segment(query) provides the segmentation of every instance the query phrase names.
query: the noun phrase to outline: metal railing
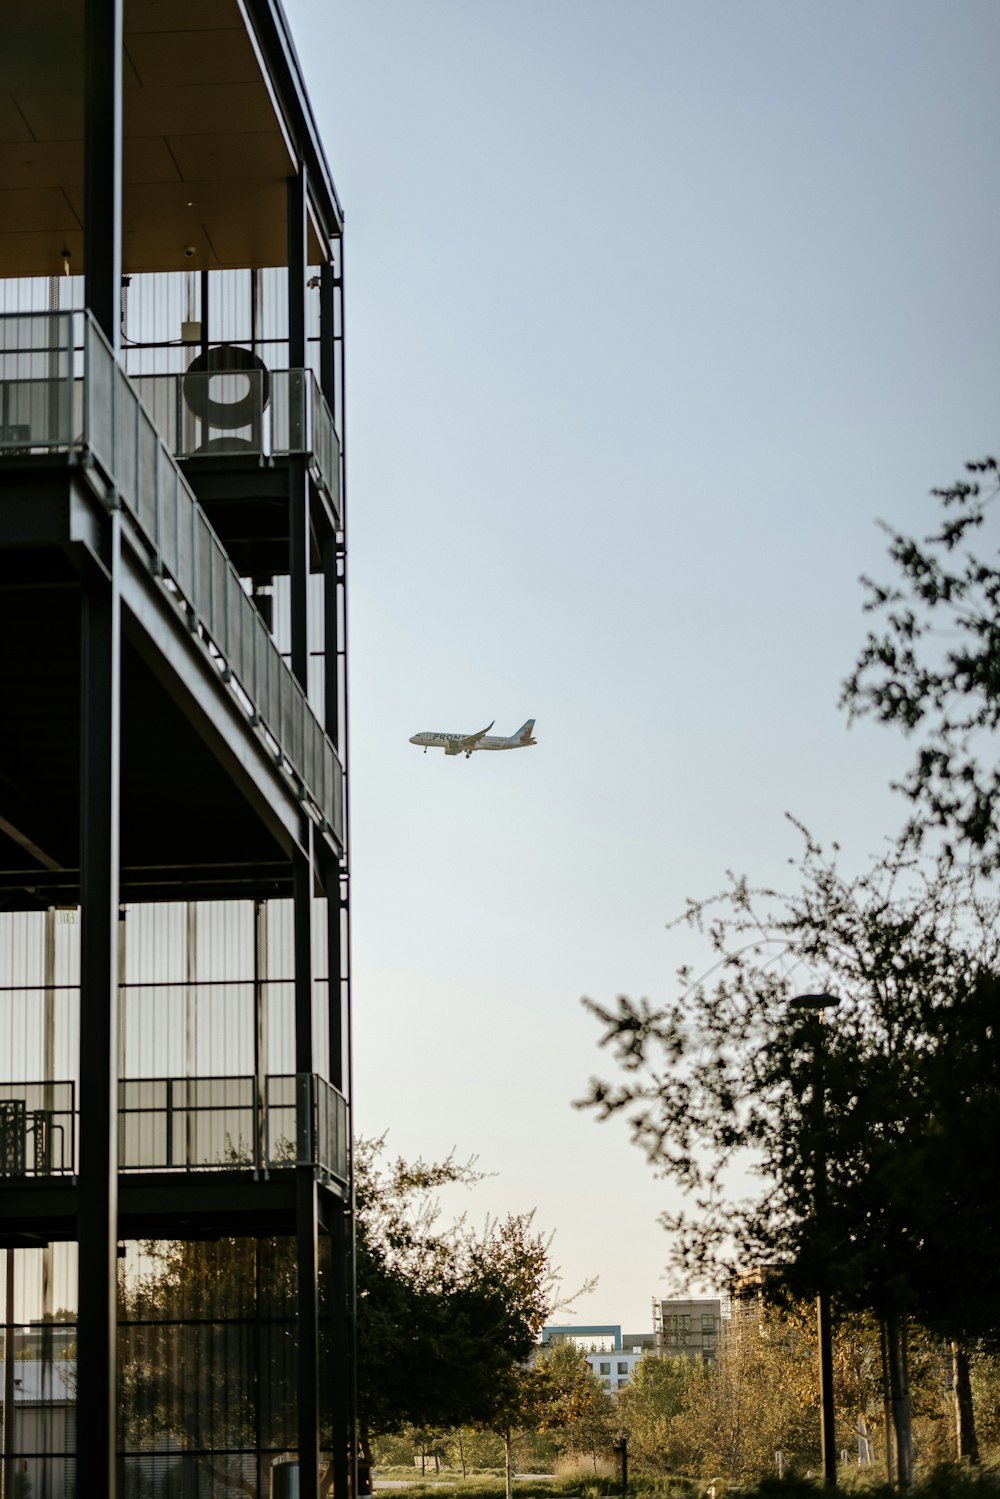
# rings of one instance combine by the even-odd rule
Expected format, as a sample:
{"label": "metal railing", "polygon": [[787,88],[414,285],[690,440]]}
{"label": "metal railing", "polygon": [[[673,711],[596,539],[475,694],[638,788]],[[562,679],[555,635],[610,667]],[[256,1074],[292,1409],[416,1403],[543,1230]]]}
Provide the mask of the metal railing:
{"label": "metal railing", "polygon": [[[347,1182],[349,1150],[348,1106],[341,1092],[316,1074],[266,1075],[262,1088],[254,1076],[172,1077],[119,1080],[118,1163],[122,1172],[247,1170],[263,1173],[306,1165],[323,1178]],[[35,1176],[74,1175],[78,1170],[76,1088],[72,1081],[0,1083],[0,1181]]]}
{"label": "metal railing", "polygon": [[322,1173],[346,1182],[349,1144],[347,1103],[342,1094],[317,1074],[268,1075],[265,1084],[265,1157],[269,1167],[309,1164],[316,1166]]}
{"label": "metal railing", "polygon": [[76,1127],[75,1088],[72,1081],[0,1083],[0,1178],[72,1174],[76,1168]]}
{"label": "metal railing", "polygon": [[[0,315],[0,457],[65,451],[96,462],[148,546],[152,570],[167,583],[176,604],[183,609],[192,633],[202,639],[225,680],[235,683],[254,724],[262,726],[271,740],[277,759],[288,767],[329,828],[343,841],[343,770],[335,748],[315,716],[301,686],[283,660],[261,616],[157,428],[89,312]],[[321,398],[308,372],[283,372],[304,376],[298,412],[309,431]],[[286,409],[294,415],[291,396]]]}
{"label": "metal railing", "polygon": [[309,459],[339,518],[340,510],[340,445],[330,410],[312,371],[306,370],[258,370],[189,371],[182,374],[135,374],[128,377],[170,450],[177,458],[247,455],[266,460],[301,454]]}
{"label": "metal railing", "polygon": [[121,1171],[255,1168],[259,1161],[259,1132],[256,1083],[253,1077],[184,1077],[147,1079],[124,1079],[119,1082],[118,1163]]}

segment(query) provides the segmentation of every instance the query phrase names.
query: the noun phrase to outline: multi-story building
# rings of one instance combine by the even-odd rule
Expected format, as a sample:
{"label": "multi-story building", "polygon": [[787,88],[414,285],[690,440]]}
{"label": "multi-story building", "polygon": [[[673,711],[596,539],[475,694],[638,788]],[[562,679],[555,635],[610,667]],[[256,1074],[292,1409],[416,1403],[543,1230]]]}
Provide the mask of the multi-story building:
{"label": "multi-story building", "polygon": [[720,1299],[653,1299],[654,1350],[657,1356],[698,1358],[708,1361],[715,1358],[722,1330],[722,1305]]}
{"label": "multi-story building", "polygon": [[[9,0],[0,60],[0,1226],[5,1265],[3,1410],[0,1433],[4,1496],[28,1479],[33,1496],[266,1493],[298,1464],[299,1493],[314,1499],[327,1478],[345,1499],[353,1453],[344,479],[343,217],[279,0]],[[29,1390],[21,1354],[33,1348]]]}
{"label": "multi-story building", "polygon": [[570,1342],[583,1351],[592,1352],[620,1350],[623,1345],[621,1324],[590,1324],[586,1325],[546,1325],[541,1330],[541,1346],[554,1345],[565,1342]]}
{"label": "multi-story building", "polygon": [[610,1393],[615,1393],[629,1381],[637,1364],[643,1355],[654,1351],[654,1339],[650,1333],[623,1335],[620,1324],[594,1324],[590,1325],[555,1325],[543,1327],[541,1335],[542,1346],[551,1346],[567,1342],[571,1343],[583,1353],[592,1372],[601,1380],[603,1388]]}
{"label": "multi-story building", "polygon": [[637,1346],[618,1349],[612,1352],[593,1352],[586,1355],[588,1365],[592,1371],[600,1380],[605,1391],[609,1393],[615,1394],[630,1381],[636,1365],[645,1354],[644,1348]]}

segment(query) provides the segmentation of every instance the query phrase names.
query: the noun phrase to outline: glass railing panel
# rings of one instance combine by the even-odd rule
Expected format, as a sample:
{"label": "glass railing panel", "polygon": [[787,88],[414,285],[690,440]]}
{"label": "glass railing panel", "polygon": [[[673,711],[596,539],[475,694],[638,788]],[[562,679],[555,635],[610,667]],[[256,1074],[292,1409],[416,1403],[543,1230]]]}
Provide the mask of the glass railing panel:
{"label": "glass railing panel", "polygon": [[297,1165],[296,1079],[294,1074],[267,1076],[265,1083],[265,1123],[264,1136],[265,1164],[270,1169]]}
{"label": "glass railing panel", "polygon": [[66,313],[20,314],[0,318],[0,452],[25,452],[72,447],[80,423],[74,424],[73,375],[73,313]]}
{"label": "glass railing panel", "polygon": [[151,536],[155,536],[167,526],[167,520],[161,516],[158,522],[158,500],[156,479],[159,447],[156,432],[146,413],[139,407],[137,413],[137,485],[138,503],[137,512],[141,523]]}
{"label": "glass railing panel", "polygon": [[85,381],[86,441],[93,455],[108,476],[113,478],[115,470],[115,379],[117,366],[111,349],[93,321],[88,319],[85,325]]}
{"label": "glass railing panel", "polygon": [[115,373],[117,412],[115,428],[115,453],[114,476],[120,498],[127,507],[137,511],[141,502],[137,482],[138,458],[138,425],[139,405],[128,386],[127,378],[120,367],[116,367]]}
{"label": "glass railing panel", "polygon": [[309,1165],[324,1174],[346,1182],[348,1171],[348,1114],[346,1100],[330,1083],[314,1074],[303,1073],[273,1076],[266,1078],[265,1162],[269,1169],[279,1169],[286,1166]]}

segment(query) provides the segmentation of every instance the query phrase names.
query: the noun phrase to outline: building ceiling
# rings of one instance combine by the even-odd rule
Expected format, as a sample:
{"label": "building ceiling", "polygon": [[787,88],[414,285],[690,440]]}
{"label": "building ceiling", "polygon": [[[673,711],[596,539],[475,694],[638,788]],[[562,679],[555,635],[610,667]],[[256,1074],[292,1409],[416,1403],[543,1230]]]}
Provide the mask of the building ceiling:
{"label": "building ceiling", "polygon": [[[239,0],[124,0],[123,117],[123,269],[126,273],[279,265],[287,263],[286,180],[295,170],[294,156]],[[0,68],[0,277],[62,273],[67,250],[71,272],[83,272],[83,0],[5,0]],[[318,235],[310,224],[310,259],[323,259]]]}

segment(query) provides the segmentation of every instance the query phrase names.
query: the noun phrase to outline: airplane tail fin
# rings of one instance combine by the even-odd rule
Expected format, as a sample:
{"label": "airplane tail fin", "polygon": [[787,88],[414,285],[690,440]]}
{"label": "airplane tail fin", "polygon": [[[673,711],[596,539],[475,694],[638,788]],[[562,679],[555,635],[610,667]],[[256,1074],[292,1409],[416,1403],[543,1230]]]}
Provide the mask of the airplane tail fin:
{"label": "airplane tail fin", "polygon": [[519,729],[513,737],[524,743],[532,742],[533,731],[535,723],[535,719],[530,719]]}

